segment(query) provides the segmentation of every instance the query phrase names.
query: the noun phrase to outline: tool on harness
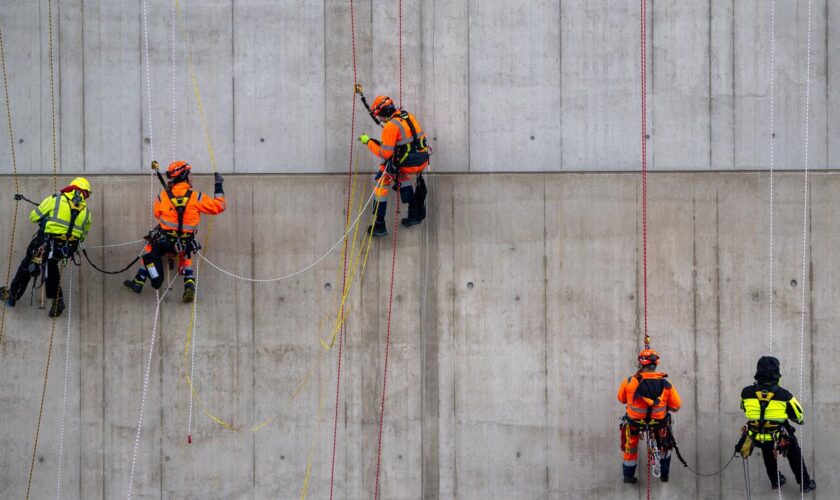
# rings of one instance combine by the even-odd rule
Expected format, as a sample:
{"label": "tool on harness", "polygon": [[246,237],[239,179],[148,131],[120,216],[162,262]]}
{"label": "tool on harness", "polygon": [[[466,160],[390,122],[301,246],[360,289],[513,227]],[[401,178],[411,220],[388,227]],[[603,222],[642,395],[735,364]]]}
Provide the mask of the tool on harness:
{"label": "tool on harness", "polygon": [[355,84],[354,89],[354,93],[359,94],[362,103],[375,123],[381,127],[383,126],[381,122],[375,115],[367,101],[363,93],[363,89],[361,84]]}
{"label": "tool on harness", "polygon": [[159,170],[160,166],[158,162],[154,159],[151,163],[151,167],[155,172],[159,181],[163,187],[164,189],[168,189],[168,187],[167,183],[163,177]]}

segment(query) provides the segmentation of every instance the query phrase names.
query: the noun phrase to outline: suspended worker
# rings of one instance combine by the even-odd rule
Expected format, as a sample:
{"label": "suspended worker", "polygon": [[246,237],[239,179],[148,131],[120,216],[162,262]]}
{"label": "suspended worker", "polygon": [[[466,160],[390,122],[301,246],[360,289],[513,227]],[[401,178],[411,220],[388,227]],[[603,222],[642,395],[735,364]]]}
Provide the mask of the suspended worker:
{"label": "suspended worker", "polygon": [[223,185],[223,177],[218,173],[214,173],[215,189],[213,198],[204,193],[192,191],[192,182],[191,165],[183,161],[175,161],[170,164],[167,171],[167,188],[157,196],[154,206],[153,213],[159,224],[149,232],[141,264],[133,280],[125,280],[124,285],[136,293],[140,294],[146,281],[150,277],[153,288],[158,289],[163,282],[163,264],[162,260],[164,255],[179,256],[179,274],[183,275],[184,283],[183,302],[193,302],[195,295],[195,281],[191,255],[201,247],[195,239],[201,214],[215,215],[223,212],[226,207]]}
{"label": "suspended worker", "polygon": [[635,484],[639,481],[635,476],[637,466],[639,438],[642,432],[649,432],[654,441],[660,457],[659,466],[661,482],[668,482],[671,457],[670,450],[674,444],[671,427],[670,412],[677,412],[681,406],[681,399],[677,391],[667,379],[667,374],[656,371],[660,357],[655,350],[645,349],[638,354],[639,369],[636,374],[622,381],[617,394],[618,401],[626,405],[626,413],[620,426],[621,434],[621,446],[623,453],[623,482],[629,484]]}
{"label": "suspended worker", "polygon": [[816,489],[816,483],[810,477],[801,455],[801,449],[795,436],[795,430],[788,420],[792,420],[799,425],[804,425],[804,417],[801,405],[789,391],[778,385],[781,378],[779,359],[771,356],[762,356],[758,361],[753,384],[744,388],[741,393],[741,408],[744,412],[748,421],[743,430],[742,438],[736,448],[745,458],[749,456],[754,446],[761,448],[765,467],[773,489],[777,489],[786,482],[785,476],[778,471],[777,454],[786,456],[801,492],[808,492]]}
{"label": "suspended worker", "polygon": [[58,193],[44,198],[39,205],[30,212],[29,220],[39,226],[38,231],[27,247],[26,253],[9,287],[0,287],[0,295],[9,307],[14,307],[24,293],[31,278],[41,276],[46,287],[45,296],[52,301],[48,314],[53,318],[61,315],[65,307],[60,281],[59,263],[64,264],[75,255],[81,242],[87,237],[91,224],[91,217],[85,203],[91,192],[91,185],[85,178],[77,177]]}
{"label": "suspended worker", "polygon": [[[375,236],[382,237],[388,235],[385,220],[389,187],[394,183],[394,189],[399,191],[402,202],[408,204],[408,216],[400,221],[406,227],[420,224],[425,217],[425,206],[426,188],[421,173],[428,165],[431,151],[426,144],[425,134],[415,116],[400,108],[396,108],[392,99],[386,96],[376,96],[370,109],[373,119],[385,122],[380,141],[373,139],[367,134],[362,134],[359,139],[374,154],[383,160],[379,172],[374,178],[375,224],[367,229]],[[414,189],[410,183],[411,175],[417,175]]]}

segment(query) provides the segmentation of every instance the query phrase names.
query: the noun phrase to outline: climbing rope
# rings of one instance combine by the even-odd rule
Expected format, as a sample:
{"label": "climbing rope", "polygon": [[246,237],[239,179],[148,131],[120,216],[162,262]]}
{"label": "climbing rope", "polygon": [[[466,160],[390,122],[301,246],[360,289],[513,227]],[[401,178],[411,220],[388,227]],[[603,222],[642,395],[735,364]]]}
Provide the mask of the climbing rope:
{"label": "climbing rope", "polygon": [[384,361],[384,371],[381,396],[377,454],[374,500],[378,500],[379,496],[379,487],[382,439],[382,434],[384,422],[385,401],[388,369],[389,353],[392,313],[393,297],[398,229],[399,227],[400,204],[397,202],[394,219],[394,238],[392,252],[392,262],[389,291],[388,312],[386,326],[386,341]]}
{"label": "climbing rope", "polygon": [[[199,294],[198,278],[197,267],[194,276],[195,281],[194,300],[192,306],[192,310],[191,327],[188,333],[188,348],[190,351],[190,365],[188,375],[190,381],[192,381],[194,376],[195,356],[195,349],[197,326],[197,310]],[[189,394],[188,422],[187,429],[187,440],[188,444],[192,444],[192,438],[193,402],[192,394],[193,390],[191,383],[188,384]]]}
{"label": "climbing rope", "polygon": [[[810,121],[809,117],[810,109],[811,71],[812,49],[812,0],[808,0],[807,27],[807,41],[806,84],[804,108],[804,142],[803,146],[804,162],[802,233],[802,260],[800,288],[800,324],[799,357],[800,366],[799,375],[799,393],[804,401],[805,396],[804,387],[804,357],[806,313],[806,295],[807,271],[809,259],[808,252],[808,225],[809,191],[809,143]],[[804,427],[800,432],[800,448],[801,452],[800,467],[800,477],[804,478]],[[800,496],[804,499],[804,492],[800,487]]]}
{"label": "climbing rope", "polygon": [[[147,119],[150,156],[152,159],[156,159],[154,144],[152,103],[151,98],[150,71],[149,45],[146,0],[142,0],[142,12],[144,52],[145,84],[147,97],[146,101],[147,107]],[[149,209],[151,218],[154,222],[153,204],[154,196],[154,175],[150,171]]]}
{"label": "climbing rope", "polygon": [[647,38],[647,7],[646,0],[641,0],[641,13],[640,17],[641,27],[640,31],[641,87],[641,152],[642,174],[642,225],[643,233],[642,237],[643,249],[643,293],[644,315],[644,341],[645,349],[650,349],[651,340],[649,336],[648,323],[647,243],[647,141],[648,137],[647,130],[647,109],[646,78],[647,56],[646,50]]}
{"label": "climbing rope", "polygon": [[352,223],[348,226],[346,231],[326,252],[313,262],[297,271],[282,276],[270,278],[257,278],[241,276],[224,269],[211,261],[202,254],[198,254],[199,257],[212,267],[223,274],[236,279],[250,282],[261,283],[281,281],[295,277],[305,273],[319,264],[327,257],[344,241],[346,246],[346,239],[350,232],[356,226],[373,197],[373,192]]}
{"label": "climbing rope", "polygon": [[170,160],[175,161],[177,130],[176,123],[176,68],[176,26],[177,22],[176,9],[177,0],[173,0],[171,6],[171,53],[170,57],[171,67],[171,78],[170,82],[171,92],[171,123],[170,130],[171,134],[170,141]]}
{"label": "climbing rope", "polygon": [[[51,320],[51,330],[48,344],[48,348],[45,371],[42,389],[39,411],[36,423],[35,437],[27,485],[26,496],[26,500],[28,500],[30,496],[31,487],[34,470],[36,456],[39,442],[40,428],[43,415],[49,371],[57,316]],[[53,300],[59,300],[62,296],[62,292],[60,284],[60,272],[59,275],[59,283],[57,297]]]}
{"label": "climbing rope", "polygon": [[[13,183],[14,181],[15,192],[19,192],[19,181],[16,166],[16,159],[10,102],[6,63],[5,59],[2,32],[2,27],[0,27],[0,61],[2,67],[6,112],[11,158]],[[19,204],[19,200],[15,199],[12,220],[11,236],[9,239],[9,246],[7,266],[7,271],[5,281],[6,288],[8,289],[11,276],[11,270],[16,232],[16,226]],[[0,345],[2,345],[4,339],[5,325],[5,320],[7,305],[5,301],[2,301],[2,313],[0,313]]]}
{"label": "climbing rope", "polygon": [[[351,115],[351,125],[349,143],[348,182],[346,210],[347,212],[345,226],[349,224],[351,196],[351,189],[350,185],[353,167],[353,156],[355,141],[356,100],[355,95],[358,83],[356,49],[355,24],[355,16],[354,1],[349,0],[350,12],[351,42],[354,91],[352,96]],[[337,447],[338,417],[339,413],[341,372],[343,355],[343,343],[344,331],[343,320],[339,336],[339,347],[337,357],[337,367],[332,449],[330,472],[330,490],[329,499],[333,499],[334,490],[335,462]],[[345,232],[343,252],[343,266],[342,297],[347,294],[347,241]],[[344,300],[343,297],[339,314],[344,318]]]}
{"label": "climbing rope", "polygon": [[132,495],[134,474],[139,447],[143,420],[145,403],[148,392],[151,366],[156,341],[156,337],[160,314],[160,307],[164,298],[179,275],[175,274],[158,298],[156,302],[156,306],[154,316],[153,328],[150,341],[143,382],[141,401],[138,420],[135,435],[135,440],[133,448],[127,494],[126,499],[130,500]]}
{"label": "climbing rope", "polygon": [[[52,124],[52,149],[54,189],[57,193],[57,182],[58,162],[56,132],[55,111],[54,72],[53,39],[52,0],[48,0],[48,22],[49,26],[48,43],[48,54],[50,73],[50,88]],[[35,436],[26,493],[26,500],[29,499],[39,440],[40,428],[42,419],[52,351],[57,316],[54,316],[51,323],[51,331],[48,346],[48,350],[40,406],[36,426]],[[54,301],[61,300],[62,294],[60,283],[60,272],[59,270],[58,287]]]}
{"label": "climbing rope", "polygon": [[62,466],[63,462],[65,435],[65,428],[69,371],[70,353],[70,341],[72,314],[72,297],[73,275],[73,268],[71,267],[69,272],[68,283],[67,306],[67,324],[65,342],[64,377],[63,389],[62,410],[59,430],[60,434],[59,441],[59,454],[57,468],[56,495],[57,500],[61,498]]}
{"label": "climbing rope", "polygon": [[58,162],[57,151],[57,142],[55,100],[53,43],[52,1],[52,0],[48,0],[48,16],[49,32],[48,50],[50,81],[51,120],[52,142],[53,177],[54,185],[54,191],[58,192],[57,183]]}
{"label": "climbing rope", "polygon": [[774,189],[775,135],[775,43],[776,27],[775,0],[771,0],[770,72],[770,88],[769,121],[770,136],[769,141],[769,248],[768,262],[769,280],[769,297],[768,301],[769,317],[769,335],[768,350],[769,354],[773,355],[774,317],[774,200],[775,196]]}

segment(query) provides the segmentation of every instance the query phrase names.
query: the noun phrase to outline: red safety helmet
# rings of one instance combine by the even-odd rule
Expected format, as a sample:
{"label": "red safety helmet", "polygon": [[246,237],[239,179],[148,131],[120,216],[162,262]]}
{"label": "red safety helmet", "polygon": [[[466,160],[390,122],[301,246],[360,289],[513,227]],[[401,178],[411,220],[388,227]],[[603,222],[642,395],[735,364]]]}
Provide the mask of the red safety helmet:
{"label": "red safety helmet", "polygon": [[639,362],[641,366],[657,365],[659,360],[659,355],[655,350],[651,349],[644,349],[639,353],[638,358]]}
{"label": "red safety helmet", "polygon": [[187,176],[191,170],[191,165],[184,161],[173,161],[169,166],[167,170],[167,178],[174,182],[186,180]]}
{"label": "red safety helmet", "polygon": [[374,117],[381,117],[383,116],[389,118],[395,110],[393,100],[387,96],[381,95],[374,98],[371,110]]}

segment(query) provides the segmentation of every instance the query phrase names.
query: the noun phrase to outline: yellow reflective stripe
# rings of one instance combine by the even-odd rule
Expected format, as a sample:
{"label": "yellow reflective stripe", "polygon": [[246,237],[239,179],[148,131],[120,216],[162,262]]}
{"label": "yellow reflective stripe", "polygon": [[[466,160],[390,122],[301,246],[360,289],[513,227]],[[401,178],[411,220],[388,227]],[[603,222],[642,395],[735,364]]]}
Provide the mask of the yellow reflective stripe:
{"label": "yellow reflective stripe", "polygon": [[[175,223],[170,222],[163,219],[158,219],[161,226],[172,230],[177,232],[177,222]],[[196,230],[198,226],[189,225],[187,224],[183,224],[182,229],[185,230]]]}

